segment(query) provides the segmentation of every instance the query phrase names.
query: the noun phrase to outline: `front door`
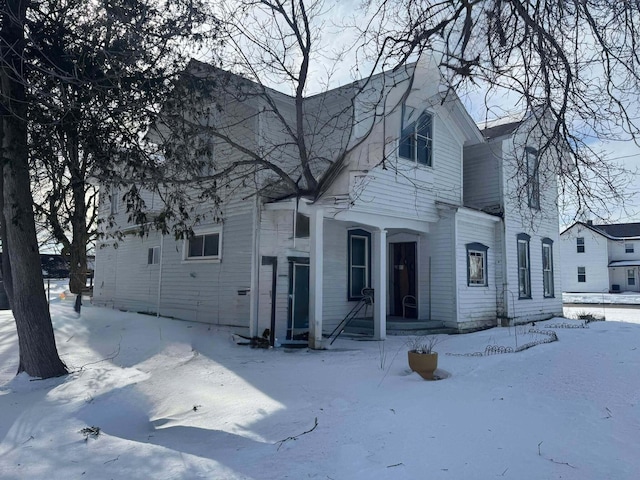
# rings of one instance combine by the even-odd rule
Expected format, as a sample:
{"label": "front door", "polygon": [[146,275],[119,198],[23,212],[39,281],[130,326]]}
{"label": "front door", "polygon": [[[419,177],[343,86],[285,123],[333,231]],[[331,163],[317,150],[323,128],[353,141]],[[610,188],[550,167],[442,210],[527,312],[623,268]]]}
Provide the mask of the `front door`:
{"label": "front door", "polygon": [[287,336],[287,340],[302,340],[308,338],[309,318],[309,267],[308,263],[299,263],[293,260],[290,264],[290,287],[289,318]]}
{"label": "front door", "polygon": [[392,252],[393,278],[391,314],[395,316],[403,316],[406,318],[417,318],[416,275],[416,242],[405,242],[403,243],[392,243]]}

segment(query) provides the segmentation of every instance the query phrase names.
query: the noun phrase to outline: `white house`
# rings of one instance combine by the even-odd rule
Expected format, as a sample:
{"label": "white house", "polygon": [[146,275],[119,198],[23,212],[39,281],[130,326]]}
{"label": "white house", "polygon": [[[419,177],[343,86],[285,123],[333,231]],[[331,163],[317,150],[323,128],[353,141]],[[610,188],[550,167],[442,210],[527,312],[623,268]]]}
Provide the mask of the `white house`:
{"label": "white house", "polygon": [[640,223],[612,224],[595,225],[591,222],[576,222],[560,234],[563,276],[563,289],[567,292],[590,292],[594,293],[611,292],[615,293],[625,291],[640,292]]}
{"label": "white house", "polygon": [[[554,251],[558,236],[555,177],[545,173],[545,159],[536,154],[536,145],[522,144],[524,122],[485,130],[485,138],[455,95],[442,96],[437,66],[423,60],[405,70],[373,77],[370,88],[354,99],[352,108],[343,108],[349,86],[307,99],[320,121],[334,111],[357,119],[345,139],[329,135],[316,148],[325,149],[327,159],[345,143],[353,147],[341,168],[335,170],[317,198],[277,198],[273,193],[256,195],[255,186],[232,188],[223,200],[224,222],[202,221],[190,239],[180,240],[152,231],[147,237],[127,236],[114,248],[106,241],[97,249],[94,294],[95,304],[247,329],[252,337],[269,328],[281,340],[307,339],[312,348],[324,347],[323,333],[331,332],[372,288],[374,304],[368,308],[376,338],[385,339],[388,322],[401,317],[411,321],[436,320],[460,333],[496,325],[498,321],[519,322],[548,318],[561,313],[560,282]],[[278,144],[277,118],[248,99],[232,109],[243,110],[242,140],[260,146]],[[511,158],[529,158],[530,170],[523,173],[531,191],[525,205],[515,200],[517,192]],[[112,195],[101,204],[100,214],[125,228],[126,220],[120,195]],[[300,168],[283,149],[276,160],[286,168]],[[282,111],[293,111],[292,98],[276,93]],[[269,179],[256,178],[261,192],[269,192]],[[157,198],[147,197],[150,210]]]}

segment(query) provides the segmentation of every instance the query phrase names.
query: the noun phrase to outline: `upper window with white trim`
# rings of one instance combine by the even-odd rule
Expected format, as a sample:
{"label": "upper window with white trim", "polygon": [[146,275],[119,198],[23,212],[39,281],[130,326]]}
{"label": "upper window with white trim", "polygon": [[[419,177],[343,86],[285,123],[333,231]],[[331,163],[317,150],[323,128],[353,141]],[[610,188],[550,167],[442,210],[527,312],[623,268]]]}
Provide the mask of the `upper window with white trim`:
{"label": "upper window with white trim", "polygon": [[185,241],[184,259],[189,261],[200,260],[220,260],[221,256],[221,238],[222,232],[221,228],[216,228],[207,230],[199,231]]}
{"label": "upper window with white trim", "polygon": [[625,253],[634,253],[635,248],[634,247],[634,243],[625,242]]}
{"label": "upper window with white trim", "polygon": [[399,149],[398,153],[400,158],[407,159],[422,165],[432,166],[433,148],[433,118],[431,114],[425,111],[418,115],[416,109],[402,105],[402,117],[401,134],[399,142]]}

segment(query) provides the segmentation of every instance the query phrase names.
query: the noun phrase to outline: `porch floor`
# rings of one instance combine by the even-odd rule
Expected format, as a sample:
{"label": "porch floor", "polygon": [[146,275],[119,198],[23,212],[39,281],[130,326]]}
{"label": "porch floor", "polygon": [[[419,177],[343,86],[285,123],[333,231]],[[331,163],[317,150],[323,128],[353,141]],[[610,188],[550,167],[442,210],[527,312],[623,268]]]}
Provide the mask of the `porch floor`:
{"label": "porch floor", "polygon": [[[396,316],[387,316],[386,329],[387,335],[415,335],[438,334],[448,334],[457,333],[456,329],[445,327],[443,321],[433,320],[425,320],[405,318]],[[344,334],[350,334],[368,336],[373,336],[374,330],[373,317],[354,318],[344,330]]]}

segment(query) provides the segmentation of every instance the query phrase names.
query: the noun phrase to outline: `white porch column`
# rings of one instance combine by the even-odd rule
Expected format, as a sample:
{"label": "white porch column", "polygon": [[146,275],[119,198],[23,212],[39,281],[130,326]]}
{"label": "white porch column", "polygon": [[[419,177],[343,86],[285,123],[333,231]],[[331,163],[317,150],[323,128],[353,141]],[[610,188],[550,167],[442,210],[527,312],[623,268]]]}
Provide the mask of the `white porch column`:
{"label": "white porch column", "polygon": [[310,250],[309,293],[309,347],[313,349],[323,349],[322,325],[323,293],[323,210],[320,208],[314,208],[311,213],[310,218]]}
{"label": "white porch column", "polygon": [[386,338],[386,317],[387,307],[386,303],[387,297],[387,233],[385,229],[380,229],[373,232],[372,253],[373,272],[372,280],[374,291],[374,339],[383,340]]}

